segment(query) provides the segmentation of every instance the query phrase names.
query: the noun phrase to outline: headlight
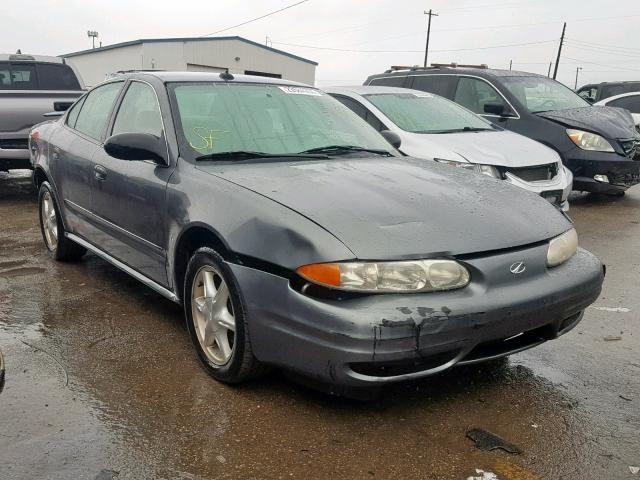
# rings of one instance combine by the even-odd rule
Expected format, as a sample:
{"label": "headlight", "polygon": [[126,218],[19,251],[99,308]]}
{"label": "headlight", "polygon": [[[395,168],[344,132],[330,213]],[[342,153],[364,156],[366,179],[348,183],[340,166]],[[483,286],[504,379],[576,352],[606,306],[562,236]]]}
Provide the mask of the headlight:
{"label": "headlight", "polygon": [[455,289],[464,287],[469,283],[470,277],[468,270],[456,261],[443,259],[425,260],[369,263],[359,262],[327,263],[305,265],[297,269],[297,273],[311,282],[332,288],[358,292],[391,293],[429,292]]}
{"label": "headlight", "polygon": [[572,129],[567,129],[566,132],[570,139],[580,148],[584,150],[607,152],[613,152],[615,151],[609,142],[601,136],[596,134],[584,131]]}
{"label": "headlight", "polygon": [[434,161],[456,167],[462,168],[473,171],[477,173],[489,176],[495,178],[501,179],[502,177],[500,173],[496,167],[489,165],[475,164],[463,161],[448,160],[436,158],[435,157]]}
{"label": "headlight", "polygon": [[578,238],[576,230],[573,227],[572,229],[552,239],[549,244],[547,256],[547,266],[552,267],[557,266],[565,262],[569,259],[576,253],[578,245]]}

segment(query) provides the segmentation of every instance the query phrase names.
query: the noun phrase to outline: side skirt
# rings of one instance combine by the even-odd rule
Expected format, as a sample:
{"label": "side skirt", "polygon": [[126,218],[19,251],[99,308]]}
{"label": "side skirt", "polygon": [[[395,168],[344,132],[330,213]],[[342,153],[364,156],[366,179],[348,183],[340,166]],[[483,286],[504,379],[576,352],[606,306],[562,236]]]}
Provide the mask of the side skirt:
{"label": "side skirt", "polygon": [[180,303],[178,296],[174,293],[161,285],[143,275],[122,262],[114,258],[85,240],[71,233],[65,232],[65,236],[74,242],[84,247],[95,254],[131,276],[163,296],[176,303]]}

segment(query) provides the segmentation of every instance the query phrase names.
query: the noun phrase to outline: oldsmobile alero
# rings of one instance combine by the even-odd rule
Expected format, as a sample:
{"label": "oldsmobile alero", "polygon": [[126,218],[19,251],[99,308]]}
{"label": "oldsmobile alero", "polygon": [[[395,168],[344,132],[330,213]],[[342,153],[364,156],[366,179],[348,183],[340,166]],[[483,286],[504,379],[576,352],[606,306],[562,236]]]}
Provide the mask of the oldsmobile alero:
{"label": "oldsmobile alero", "polygon": [[400,155],[390,144],[398,140],[388,132],[380,134],[339,102],[316,88],[279,80],[223,74],[153,72],[129,74],[111,79],[86,93],[60,119],[35,126],[30,137],[43,241],[54,260],[73,260],[91,251],[171,300],[183,304],[189,333],[199,358],[210,376],[231,384],[255,376],[267,365],[279,366],[339,389],[381,384],[426,376],[453,366],[505,356],[555,338],[572,329],[599,294],[604,276],[603,266],[592,254],[578,247],[577,234],[568,218],[539,196],[483,175]]}

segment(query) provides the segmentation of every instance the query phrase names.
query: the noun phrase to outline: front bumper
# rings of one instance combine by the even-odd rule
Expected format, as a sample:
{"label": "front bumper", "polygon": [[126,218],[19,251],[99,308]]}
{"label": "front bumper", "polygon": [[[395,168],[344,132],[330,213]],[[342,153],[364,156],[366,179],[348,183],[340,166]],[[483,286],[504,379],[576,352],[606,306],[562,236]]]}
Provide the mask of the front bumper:
{"label": "front bumper", "polygon": [[[344,387],[372,386],[418,378],[436,373],[458,364],[475,362],[498,357],[529,348],[566,332],[578,323],[585,308],[596,300],[600,292],[604,275],[602,265],[593,255],[582,249],[571,259],[559,267],[548,269],[545,264],[547,244],[464,260],[472,275],[472,282],[462,290],[425,294],[373,295],[338,301],[311,298],[293,289],[287,279],[240,265],[230,265],[243,291],[254,353],[260,361],[289,369],[316,381]],[[509,273],[509,266],[518,261],[527,262],[527,270],[520,275]]]}
{"label": "front bumper", "polygon": [[28,135],[21,135],[17,136],[16,134],[11,135],[3,134],[0,137],[0,171],[6,171],[14,169],[31,169],[32,167],[30,160],[30,152],[28,148]]}
{"label": "front bumper", "polygon": [[33,168],[30,161],[30,154],[28,149],[4,149],[0,148],[0,171],[6,171],[14,169],[31,169]]}
{"label": "front bumper", "polygon": [[556,177],[551,180],[545,181],[526,181],[520,178],[516,175],[507,171],[505,181],[514,185],[542,196],[553,204],[565,211],[569,210],[568,198],[573,188],[573,176],[570,170],[565,167],[563,167]]}
{"label": "front bumper", "polygon": [[[619,194],[640,182],[640,158],[632,159],[616,153],[600,152],[593,152],[575,149],[566,156],[565,164],[573,173],[574,177],[573,190],[607,194]],[[599,181],[594,178],[597,174],[607,176],[608,182]]]}

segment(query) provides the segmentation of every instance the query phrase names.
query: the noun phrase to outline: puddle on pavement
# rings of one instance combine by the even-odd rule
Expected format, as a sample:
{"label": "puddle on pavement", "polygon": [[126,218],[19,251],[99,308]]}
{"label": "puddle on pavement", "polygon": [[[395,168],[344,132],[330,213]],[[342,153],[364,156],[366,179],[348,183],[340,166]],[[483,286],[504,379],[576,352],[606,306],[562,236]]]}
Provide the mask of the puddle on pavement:
{"label": "puddle on pavement", "polygon": [[[440,480],[467,478],[479,469],[496,473],[502,479],[626,479],[638,443],[631,429],[639,424],[630,401],[595,420],[594,411],[612,408],[607,394],[614,384],[601,385],[602,367],[585,362],[584,354],[600,336],[596,325],[610,312],[588,312],[588,320],[570,336],[504,362],[457,369],[420,382],[392,387],[377,402],[361,403],[332,398],[297,385],[277,374],[244,386],[228,387],[211,380],[198,365],[183,323],[182,310],[92,255],[75,264],[57,264],[43,254],[37,229],[22,230],[17,241],[13,233],[0,232],[1,269],[42,268],[35,275],[0,276],[0,343],[7,365],[6,384],[0,398],[0,462],[12,478],[95,478],[106,472],[119,472],[118,480],[129,478],[274,478],[436,478]],[[465,434],[473,428],[487,429],[523,449],[522,455],[479,451]],[[26,226],[35,213],[35,204],[15,192],[10,205],[0,203],[0,213],[10,213]],[[616,359],[633,354],[620,350]],[[6,264],[28,258],[24,265]],[[636,386],[628,389],[638,399]]]}

